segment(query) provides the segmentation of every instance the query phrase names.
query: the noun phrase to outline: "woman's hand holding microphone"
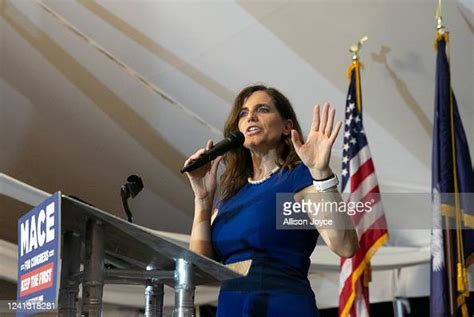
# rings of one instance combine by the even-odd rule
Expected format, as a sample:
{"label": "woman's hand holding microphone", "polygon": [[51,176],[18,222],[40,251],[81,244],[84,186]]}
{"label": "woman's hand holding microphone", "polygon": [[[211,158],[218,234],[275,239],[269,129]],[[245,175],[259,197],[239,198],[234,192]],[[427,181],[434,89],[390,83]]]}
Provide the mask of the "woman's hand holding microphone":
{"label": "woman's hand holding microphone", "polygon": [[[222,159],[222,156],[218,156],[217,158],[210,162],[190,172],[185,173],[189,180],[193,191],[195,196],[195,200],[204,201],[208,203],[212,204],[216,190],[217,186],[217,171],[219,164]],[[200,149],[193,154],[185,161],[184,166],[187,166],[190,162],[199,158],[203,154],[210,150],[213,146],[213,141],[209,139],[205,148]]]}

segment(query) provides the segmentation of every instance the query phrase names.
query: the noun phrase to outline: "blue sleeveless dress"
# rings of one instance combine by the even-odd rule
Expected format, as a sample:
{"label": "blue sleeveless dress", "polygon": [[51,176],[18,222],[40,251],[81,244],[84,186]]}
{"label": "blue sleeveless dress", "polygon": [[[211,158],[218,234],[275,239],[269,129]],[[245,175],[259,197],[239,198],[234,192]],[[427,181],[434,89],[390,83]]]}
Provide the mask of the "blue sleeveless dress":
{"label": "blue sleeveless dress", "polygon": [[312,177],[306,166],[300,163],[291,170],[285,169],[275,174],[261,184],[247,184],[241,188],[239,192],[226,201],[218,205],[218,214],[211,228],[212,243],[217,260],[226,264],[252,259],[252,264],[247,276],[224,282],[219,293],[217,313],[218,317],[270,317],[288,316],[295,317],[314,316],[319,317],[314,295],[307,277],[310,262],[309,258],[315,247],[318,237],[318,230],[276,230],[276,193],[295,193],[312,184]]}

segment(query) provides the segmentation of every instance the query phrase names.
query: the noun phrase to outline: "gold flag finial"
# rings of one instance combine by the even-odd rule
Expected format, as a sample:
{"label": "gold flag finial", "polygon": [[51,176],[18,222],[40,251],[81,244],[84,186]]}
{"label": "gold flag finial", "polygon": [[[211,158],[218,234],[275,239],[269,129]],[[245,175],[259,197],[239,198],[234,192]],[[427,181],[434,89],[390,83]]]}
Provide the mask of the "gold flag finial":
{"label": "gold flag finial", "polygon": [[361,38],[357,44],[351,45],[349,51],[353,54],[352,57],[353,61],[358,60],[359,56],[359,52],[364,42],[365,42],[369,39],[367,38],[369,37],[365,36]]}
{"label": "gold flag finial", "polygon": [[445,32],[445,27],[443,23],[442,16],[442,5],[441,0],[438,0],[438,3],[436,11],[436,18],[435,16],[437,23],[437,32],[440,34],[444,34]]}
{"label": "gold flag finial", "polygon": [[447,32],[445,27],[443,23],[442,14],[442,0],[438,0],[437,8],[436,11],[437,31],[436,37],[434,43],[434,48],[437,49],[438,47],[438,43],[442,40],[444,40],[447,44],[449,40],[449,32]]}

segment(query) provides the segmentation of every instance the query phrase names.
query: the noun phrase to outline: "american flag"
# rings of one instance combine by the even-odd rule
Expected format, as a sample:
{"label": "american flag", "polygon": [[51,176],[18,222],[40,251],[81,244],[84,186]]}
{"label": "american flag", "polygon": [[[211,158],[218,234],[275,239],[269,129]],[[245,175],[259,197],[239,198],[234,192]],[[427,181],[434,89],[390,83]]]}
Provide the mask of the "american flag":
{"label": "american flag", "polygon": [[355,60],[349,69],[350,80],[345,113],[343,154],[341,178],[341,192],[349,195],[348,201],[361,202],[372,201],[372,213],[357,213],[351,218],[358,234],[360,247],[352,258],[341,258],[340,269],[339,316],[359,317],[370,316],[368,285],[370,278],[370,259],[376,251],[388,238],[388,233],[382,204],[379,198],[379,188],[372,159],[363,125],[362,114],[362,101],[360,86],[360,62]]}

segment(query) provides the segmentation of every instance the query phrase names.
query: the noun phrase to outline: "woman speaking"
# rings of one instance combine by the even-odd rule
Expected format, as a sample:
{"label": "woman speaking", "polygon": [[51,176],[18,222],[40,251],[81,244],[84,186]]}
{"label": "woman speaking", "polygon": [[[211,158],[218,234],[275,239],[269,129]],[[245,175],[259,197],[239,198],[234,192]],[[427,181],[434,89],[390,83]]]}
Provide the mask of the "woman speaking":
{"label": "woman speaking", "polygon": [[[239,130],[246,137],[243,146],[231,150],[221,157],[187,174],[195,196],[195,211],[190,243],[190,250],[226,264],[240,264],[249,266],[248,274],[243,277],[224,282],[219,293],[217,313],[218,317],[264,316],[319,316],[314,295],[307,277],[310,264],[310,256],[320,235],[331,250],[343,257],[351,257],[358,248],[358,240],[349,216],[344,213],[326,213],[315,216],[332,222],[332,227],[318,227],[311,230],[278,230],[276,226],[276,194],[281,193],[294,193],[294,200],[299,201],[309,197],[313,201],[322,199],[323,193],[325,201],[341,202],[341,198],[337,188],[337,178],[332,172],[329,166],[331,150],[342,124],[338,122],[334,125],[335,110],[325,104],[321,111],[319,105],[314,108],[312,124],[306,143],[301,140],[302,133],[294,111],[288,99],[276,89],[258,85],[245,88],[238,94],[224,128],[224,137]],[[206,147],[191,155],[184,165],[198,158],[214,145],[210,139]],[[216,173],[221,159],[226,164],[218,187]]]}

